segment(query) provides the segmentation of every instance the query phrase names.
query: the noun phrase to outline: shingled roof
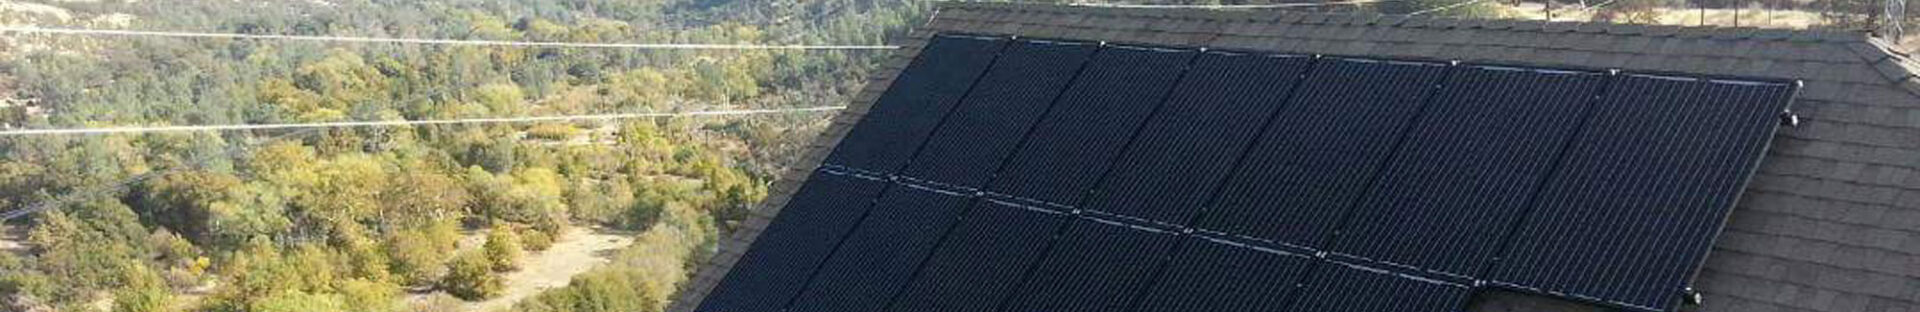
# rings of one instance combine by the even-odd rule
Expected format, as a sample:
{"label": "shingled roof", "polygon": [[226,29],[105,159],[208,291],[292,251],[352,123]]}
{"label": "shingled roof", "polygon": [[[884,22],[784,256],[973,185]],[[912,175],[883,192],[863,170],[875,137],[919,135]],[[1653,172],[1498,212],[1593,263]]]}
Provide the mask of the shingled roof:
{"label": "shingled roof", "polygon": [[1793,79],[1805,82],[1795,107],[1803,123],[1778,133],[1771,152],[1731,218],[1695,284],[1706,297],[1705,311],[1920,311],[1920,81],[1915,75],[1920,64],[1866,33],[1853,32],[1404,17],[1190,9],[1103,8],[1009,3],[944,3],[929,25],[912,33],[898,53],[799,160],[742,228],[724,241],[674,303],[670,311],[689,311],[712,289],[813,170],[933,34],[949,32],[1316,54],[1423,59]]}

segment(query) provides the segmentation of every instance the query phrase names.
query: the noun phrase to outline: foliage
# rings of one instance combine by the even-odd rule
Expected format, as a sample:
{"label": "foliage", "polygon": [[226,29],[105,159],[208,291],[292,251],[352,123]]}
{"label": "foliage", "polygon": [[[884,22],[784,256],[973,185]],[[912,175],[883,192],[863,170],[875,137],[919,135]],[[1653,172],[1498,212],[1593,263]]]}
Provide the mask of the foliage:
{"label": "foliage", "polygon": [[519,263],[523,251],[518,237],[512,229],[503,224],[497,224],[489,230],[482,250],[491,265],[491,270],[498,272],[507,272],[519,270]]}
{"label": "foliage", "polygon": [[479,253],[464,253],[453,258],[448,265],[448,272],[440,284],[440,288],[453,296],[467,300],[482,300],[498,296],[504,287],[502,280],[493,274],[493,264],[486,256]]}
{"label": "foliage", "polygon": [[[121,134],[94,136],[19,136],[0,138],[0,211],[61,199],[58,209],[9,226],[30,227],[26,255],[0,254],[0,299],[63,311],[89,310],[95,302],[113,302],[116,312],[182,308],[193,311],[392,311],[404,293],[436,287],[470,298],[486,297],[500,288],[495,253],[546,249],[571,225],[603,226],[642,231],[640,242],[615,257],[617,263],[581,279],[578,300],[605,300],[599,307],[657,307],[686,276],[686,263],[765,195],[765,186],[826,122],[815,114],[736,121],[718,117],[524,125],[447,125],[175,134]],[[0,110],[0,123],[10,127],[55,128],[421,119],[682,111],[717,107],[770,108],[828,105],[845,101],[886,53],[765,51],[714,52],[408,45],[344,45],[252,40],[106,40],[24,36],[0,57],[0,87],[11,102],[31,105]],[[497,1],[78,1],[49,3],[75,14],[71,20],[32,20],[34,26],[83,27],[112,13],[137,17],[115,28],[279,34],[598,42],[704,42],[758,44],[878,44],[924,18],[928,3],[861,0],[765,1],[711,0],[505,0]],[[488,234],[513,237],[472,250],[460,250],[461,233],[493,226],[512,229]],[[207,293],[197,301],[180,296],[190,289]],[[0,19],[22,22],[21,12],[3,12]]]}
{"label": "foliage", "polygon": [[385,246],[388,258],[392,259],[391,266],[393,275],[401,285],[416,287],[425,287],[434,285],[446,272],[446,263],[457,247],[459,236],[457,225],[453,220],[440,220],[424,227],[404,229],[391,232],[387,235]]}

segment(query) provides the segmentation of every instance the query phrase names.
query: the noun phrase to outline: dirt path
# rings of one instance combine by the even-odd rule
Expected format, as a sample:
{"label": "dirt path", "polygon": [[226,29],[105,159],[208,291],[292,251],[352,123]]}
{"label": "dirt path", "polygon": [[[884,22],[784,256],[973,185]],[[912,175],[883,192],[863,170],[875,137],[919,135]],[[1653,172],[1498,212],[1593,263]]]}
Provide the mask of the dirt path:
{"label": "dirt path", "polygon": [[579,228],[570,228],[567,233],[548,250],[537,253],[529,253],[522,263],[522,270],[505,274],[506,286],[503,295],[490,300],[468,304],[468,311],[505,311],[519,301],[548,289],[567,285],[573,276],[582,273],[607,262],[613,252],[633,242],[633,234],[599,229]]}

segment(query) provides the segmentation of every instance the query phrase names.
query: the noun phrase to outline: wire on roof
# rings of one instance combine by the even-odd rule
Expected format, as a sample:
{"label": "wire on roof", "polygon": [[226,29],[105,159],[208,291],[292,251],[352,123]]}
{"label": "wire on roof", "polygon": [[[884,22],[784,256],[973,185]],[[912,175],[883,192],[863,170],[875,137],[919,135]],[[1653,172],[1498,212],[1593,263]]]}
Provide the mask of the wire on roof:
{"label": "wire on roof", "polygon": [[1582,9],[1585,10],[1595,10],[1601,8],[1619,1],[1620,0],[1610,0]]}
{"label": "wire on roof", "polygon": [[816,107],[777,109],[725,110],[682,112],[663,112],[608,114],[545,116],[420,120],[356,121],[301,123],[212,125],[87,128],[45,129],[25,129],[0,131],[0,136],[51,135],[85,135],[127,133],[251,130],[374,127],[386,127],[420,125],[510,123],[595,120],[635,119],[640,118],[726,116],[808,113],[841,110],[845,106],[824,106]]}
{"label": "wire on roof", "polygon": [[61,28],[48,28],[28,26],[0,26],[0,32],[48,34],[59,35],[118,36],[192,38],[242,39],[374,43],[487,46],[593,48],[644,49],[713,50],[890,50],[900,48],[893,45],[778,45],[722,44],[662,43],[605,43],[549,42],[402,38],[286,35],[269,35],[226,33],[120,30]]}
{"label": "wire on roof", "polygon": [[1409,16],[1416,16],[1431,13],[1449,10],[1485,1],[1487,0],[1469,0],[1443,6],[1414,12],[1407,14]]}
{"label": "wire on roof", "polygon": [[1213,9],[1248,9],[1281,8],[1314,7],[1327,6],[1364,4],[1399,1],[1400,0],[1354,0],[1350,1],[1306,3],[1251,4],[1245,5],[1193,5],[1171,4],[1121,4],[1099,3],[1073,3],[1072,6],[1121,8],[1190,8]]}

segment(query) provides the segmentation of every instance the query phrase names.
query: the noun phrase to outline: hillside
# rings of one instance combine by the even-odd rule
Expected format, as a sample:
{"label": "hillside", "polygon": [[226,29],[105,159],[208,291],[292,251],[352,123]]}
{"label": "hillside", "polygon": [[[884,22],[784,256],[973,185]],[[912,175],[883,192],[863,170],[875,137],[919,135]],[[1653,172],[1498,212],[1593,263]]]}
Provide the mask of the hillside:
{"label": "hillside", "polygon": [[[783,161],[825,124],[830,112],[755,116],[663,118],[569,123],[541,123],[90,135],[0,136],[0,212],[53,208],[5,223],[0,256],[0,311],[399,311],[526,310],[512,305],[627,307],[623,311],[656,309],[685,277],[684,262],[704,252],[758,200]],[[459,46],[128,37],[95,37],[9,33],[0,43],[0,128],[19,129],[437,119],[829,106],[840,104],[885,52],[835,51],[693,51]],[[0,1],[0,25],[292,35],[630,43],[877,44],[924,15],[922,4],[875,1],[623,1],[605,0],[303,1]],[[609,285],[656,299],[620,306],[622,298],[576,295],[568,281],[577,286]],[[481,248],[461,247],[462,232],[486,236]]]}

